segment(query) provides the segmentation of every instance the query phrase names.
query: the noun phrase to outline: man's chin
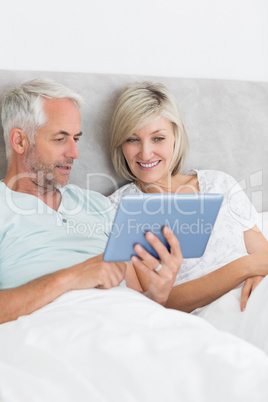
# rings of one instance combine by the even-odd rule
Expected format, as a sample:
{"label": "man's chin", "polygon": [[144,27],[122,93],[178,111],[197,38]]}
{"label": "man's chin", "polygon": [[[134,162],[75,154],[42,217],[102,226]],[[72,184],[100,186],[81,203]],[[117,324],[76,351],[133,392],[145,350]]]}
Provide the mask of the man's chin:
{"label": "man's chin", "polygon": [[68,183],[68,181],[65,183],[57,183],[55,184],[55,188],[58,189],[65,187]]}
{"label": "man's chin", "polygon": [[69,175],[64,175],[54,174],[57,173],[58,172],[54,172],[54,173],[51,177],[47,176],[46,178],[49,185],[49,181],[52,187],[53,185],[54,187],[55,188],[61,188],[67,185],[69,181]]}
{"label": "man's chin", "polygon": [[54,181],[56,188],[61,188],[66,186],[67,184],[68,186],[69,181],[69,177],[67,177],[59,180],[55,180],[55,183]]}
{"label": "man's chin", "polygon": [[53,179],[55,180],[48,180],[42,185],[40,182],[40,187],[44,187],[48,189],[49,190],[57,189],[65,187],[68,184],[69,180],[57,180]]}

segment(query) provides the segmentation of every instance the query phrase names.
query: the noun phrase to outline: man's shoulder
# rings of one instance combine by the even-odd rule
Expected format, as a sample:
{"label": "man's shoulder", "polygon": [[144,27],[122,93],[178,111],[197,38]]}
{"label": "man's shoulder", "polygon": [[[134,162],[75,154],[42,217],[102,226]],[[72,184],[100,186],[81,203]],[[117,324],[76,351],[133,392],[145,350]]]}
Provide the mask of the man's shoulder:
{"label": "man's shoulder", "polygon": [[6,187],[3,181],[4,180],[0,180],[0,194],[3,194],[5,190]]}
{"label": "man's shoulder", "polygon": [[102,194],[96,191],[83,188],[73,184],[68,184],[60,190],[62,195],[63,199],[70,198],[74,200],[78,203],[83,203],[92,205],[94,209],[98,210],[103,208],[103,206],[107,207],[108,205],[108,208],[111,204],[108,198]]}
{"label": "man's shoulder", "polygon": [[82,188],[76,185],[72,184],[69,184],[67,185],[61,189],[61,193],[64,194],[68,194],[83,195],[88,197],[97,198],[107,198],[102,194],[96,191],[87,189],[86,188]]}
{"label": "man's shoulder", "polygon": [[8,198],[12,196],[13,192],[13,191],[9,189],[6,185],[2,179],[0,182],[0,196],[1,202],[2,202]]}

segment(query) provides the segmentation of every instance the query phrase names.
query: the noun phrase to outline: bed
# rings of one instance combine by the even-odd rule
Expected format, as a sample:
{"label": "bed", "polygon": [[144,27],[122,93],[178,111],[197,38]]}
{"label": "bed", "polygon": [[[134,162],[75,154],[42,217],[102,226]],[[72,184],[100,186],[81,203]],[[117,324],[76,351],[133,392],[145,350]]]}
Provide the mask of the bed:
{"label": "bed", "polygon": [[[118,287],[108,290],[95,289],[69,292],[34,313],[11,322],[0,325],[0,402],[78,401],[111,402],[180,401],[184,402],[245,401],[268,401],[268,344],[266,340],[268,327],[264,307],[268,305],[268,277],[261,282],[260,291],[252,295],[249,306],[239,325],[236,335],[217,328],[202,318],[174,310],[168,310],[125,286],[124,282]],[[164,82],[178,99],[190,139],[191,152],[187,163],[189,167],[223,170],[235,177],[250,198],[260,214],[260,225],[268,239],[268,143],[267,139],[268,123],[268,83],[135,76],[47,72],[13,71],[0,71],[0,96],[7,86],[40,76],[53,78],[79,92],[87,101],[82,113],[82,155],[75,165],[71,179],[73,183],[108,194],[124,183],[114,174],[109,157],[107,136],[109,124],[115,100],[121,90],[127,83],[145,79]],[[4,177],[6,168],[3,139],[0,131],[0,179]]]}

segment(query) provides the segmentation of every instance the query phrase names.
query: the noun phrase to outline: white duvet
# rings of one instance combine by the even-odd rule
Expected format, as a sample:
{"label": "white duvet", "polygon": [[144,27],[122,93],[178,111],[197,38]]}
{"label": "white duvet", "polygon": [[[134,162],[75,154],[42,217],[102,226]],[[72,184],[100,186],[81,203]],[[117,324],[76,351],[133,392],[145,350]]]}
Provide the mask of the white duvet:
{"label": "white duvet", "polygon": [[[205,319],[173,310],[167,310],[138,293],[123,286],[107,290],[95,289],[69,292],[45,307],[28,316],[22,317],[16,321],[0,325],[0,402],[7,402],[161,402],[211,402],[268,401],[268,277],[266,277],[251,295],[245,312],[241,314],[239,306],[240,288],[233,290],[205,309],[203,315]],[[263,230],[268,239],[268,212],[263,215]]]}
{"label": "white duvet", "polygon": [[108,290],[100,290],[96,289],[70,292],[62,296],[47,306],[30,315],[0,326],[0,401],[9,402],[62,402],[97,402],[101,401],[114,402],[149,402],[154,401],[211,402],[268,401],[268,357],[262,350],[241,339],[225,332],[218,330],[201,318],[173,310],[167,310],[138,293],[123,286]]}
{"label": "white duvet", "polygon": [[[197,310],[195,313],[219,329],[232,333],[248,341],[264,350],[268,354],[268,275],[257,287],[250,296],[245,312],[241,313],[240,306],[241,291],[243,284],[203,308]],[[261,228],[266,238],[268,239],[268,211],[261,214],[260,215]]]}

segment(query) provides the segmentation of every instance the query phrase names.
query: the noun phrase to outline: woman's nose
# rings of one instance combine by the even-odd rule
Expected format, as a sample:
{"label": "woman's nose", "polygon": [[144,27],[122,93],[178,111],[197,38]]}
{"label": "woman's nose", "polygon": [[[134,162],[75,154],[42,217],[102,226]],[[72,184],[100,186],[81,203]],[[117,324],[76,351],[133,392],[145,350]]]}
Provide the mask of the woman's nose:
{"label": "woman's nose", "polygon": [[140,154],[140,158],[144,161],[150,160],[152,157],[154,153],[153,151],[153,147],[149,144],[148,143],[145,143],[141,144]]}

